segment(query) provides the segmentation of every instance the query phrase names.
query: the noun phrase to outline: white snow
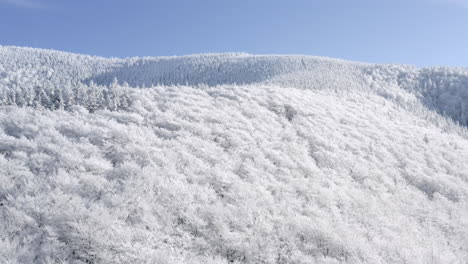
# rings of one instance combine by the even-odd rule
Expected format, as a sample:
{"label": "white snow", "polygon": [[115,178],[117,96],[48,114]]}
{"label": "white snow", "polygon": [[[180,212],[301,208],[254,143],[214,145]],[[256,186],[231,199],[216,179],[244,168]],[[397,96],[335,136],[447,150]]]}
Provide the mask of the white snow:
{"label": "white snow", "polygon": [[401,65],[375,65],[315,57],[236,54],[210,54],[179,57],[110,59],[28,48],[0,47],[0,263],[417,263],[467,263],[468,253],[468,69],[422,68]]}

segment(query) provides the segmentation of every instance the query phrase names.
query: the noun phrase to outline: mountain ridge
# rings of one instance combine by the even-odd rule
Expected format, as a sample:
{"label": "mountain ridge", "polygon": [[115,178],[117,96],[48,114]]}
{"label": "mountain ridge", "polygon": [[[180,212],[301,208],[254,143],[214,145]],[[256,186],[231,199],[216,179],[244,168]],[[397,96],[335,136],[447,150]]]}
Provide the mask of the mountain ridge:
{"label": "mountain ridge", "polygon": [[[3,89],[13,83],[23,89],[32,89],[31,86],[76,86],[80,84],[89,85],[91,81],[99,85],[109,86],[116,80],[121,84],[125,83],[132,87],[148,87],[158,85],[231,85],[260,84],[307,89],[365,89],[398,100],[422,103],[425,107],[466,126],[468,122],[468,68],[417,68],[406,65],[384,65],[349,62],[342,60],[308,56],[229,54],[207,54],[176,57],[155,57],[122,59],[97,57],[30,48],[8,47],[0,47],[0,52],[3,58],[0,65],[0,82]],[[26,83],[22,83],[22,78],[26,78]],[[27,61],[26,65],[20,64]]]}

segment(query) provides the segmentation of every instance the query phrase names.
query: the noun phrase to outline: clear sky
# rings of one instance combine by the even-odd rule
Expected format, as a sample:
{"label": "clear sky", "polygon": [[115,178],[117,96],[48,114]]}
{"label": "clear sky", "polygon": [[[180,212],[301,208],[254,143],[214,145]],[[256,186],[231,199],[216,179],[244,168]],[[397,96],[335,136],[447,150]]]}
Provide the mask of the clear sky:
{"label": "clear sky", "polygon": [[443,65],[468,67],[468,0],[165,0],[0,0],[0,45],[12,45],[45,48],[110,57],[179,55],[212,52],[246,52],[258,54],[300,54],[333,57],[359,61],[381,63],[401,63],[422,66]]}

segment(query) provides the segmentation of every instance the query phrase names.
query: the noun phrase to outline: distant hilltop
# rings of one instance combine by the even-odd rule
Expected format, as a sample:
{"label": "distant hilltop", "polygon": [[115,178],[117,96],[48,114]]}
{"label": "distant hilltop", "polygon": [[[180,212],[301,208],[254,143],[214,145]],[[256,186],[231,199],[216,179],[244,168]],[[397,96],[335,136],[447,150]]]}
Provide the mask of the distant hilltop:
{"label": "distant hilltop", "polygon": [[41,88],[46,93],[51,89],[57,89],[93,83],[102,86],[110,86],[113,82],[139,88],[161,85],[206,85],[211,86],[231,84],[244,85],[260,84],[316,90],[325,90],[329,89],[351,91],[358,89],[368,91],[404,103],[412,103],[416,100],[427,107],[464,125],[468,124],[468,68],[457,68],[439,67],[419,69],[409,65],[383,65],[351,62],[337,59],[310,56],[288,55],[253,55],[242,53],[203,54],[174,57],[153,57],[118,59],[88,56],[50,50],[5,46],[0,46],[0,94],[3,94],[3,104],[7,104],[12,100],[5,97],[15,91]]}

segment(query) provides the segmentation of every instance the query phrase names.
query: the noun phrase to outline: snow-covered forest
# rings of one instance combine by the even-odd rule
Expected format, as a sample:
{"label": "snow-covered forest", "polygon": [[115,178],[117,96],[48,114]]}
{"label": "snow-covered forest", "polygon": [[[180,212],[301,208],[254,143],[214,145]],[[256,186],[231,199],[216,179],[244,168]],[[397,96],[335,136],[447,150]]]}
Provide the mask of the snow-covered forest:
{"label": "snow-covered forest", "polygon": [[468,263],[468,68],[419,68],[403,65],[374,65],[319,57],[251,55],[242,53],[193,55],[178,57],[111,59],[29,48],[0,46],[0,263],[351,263]]}

